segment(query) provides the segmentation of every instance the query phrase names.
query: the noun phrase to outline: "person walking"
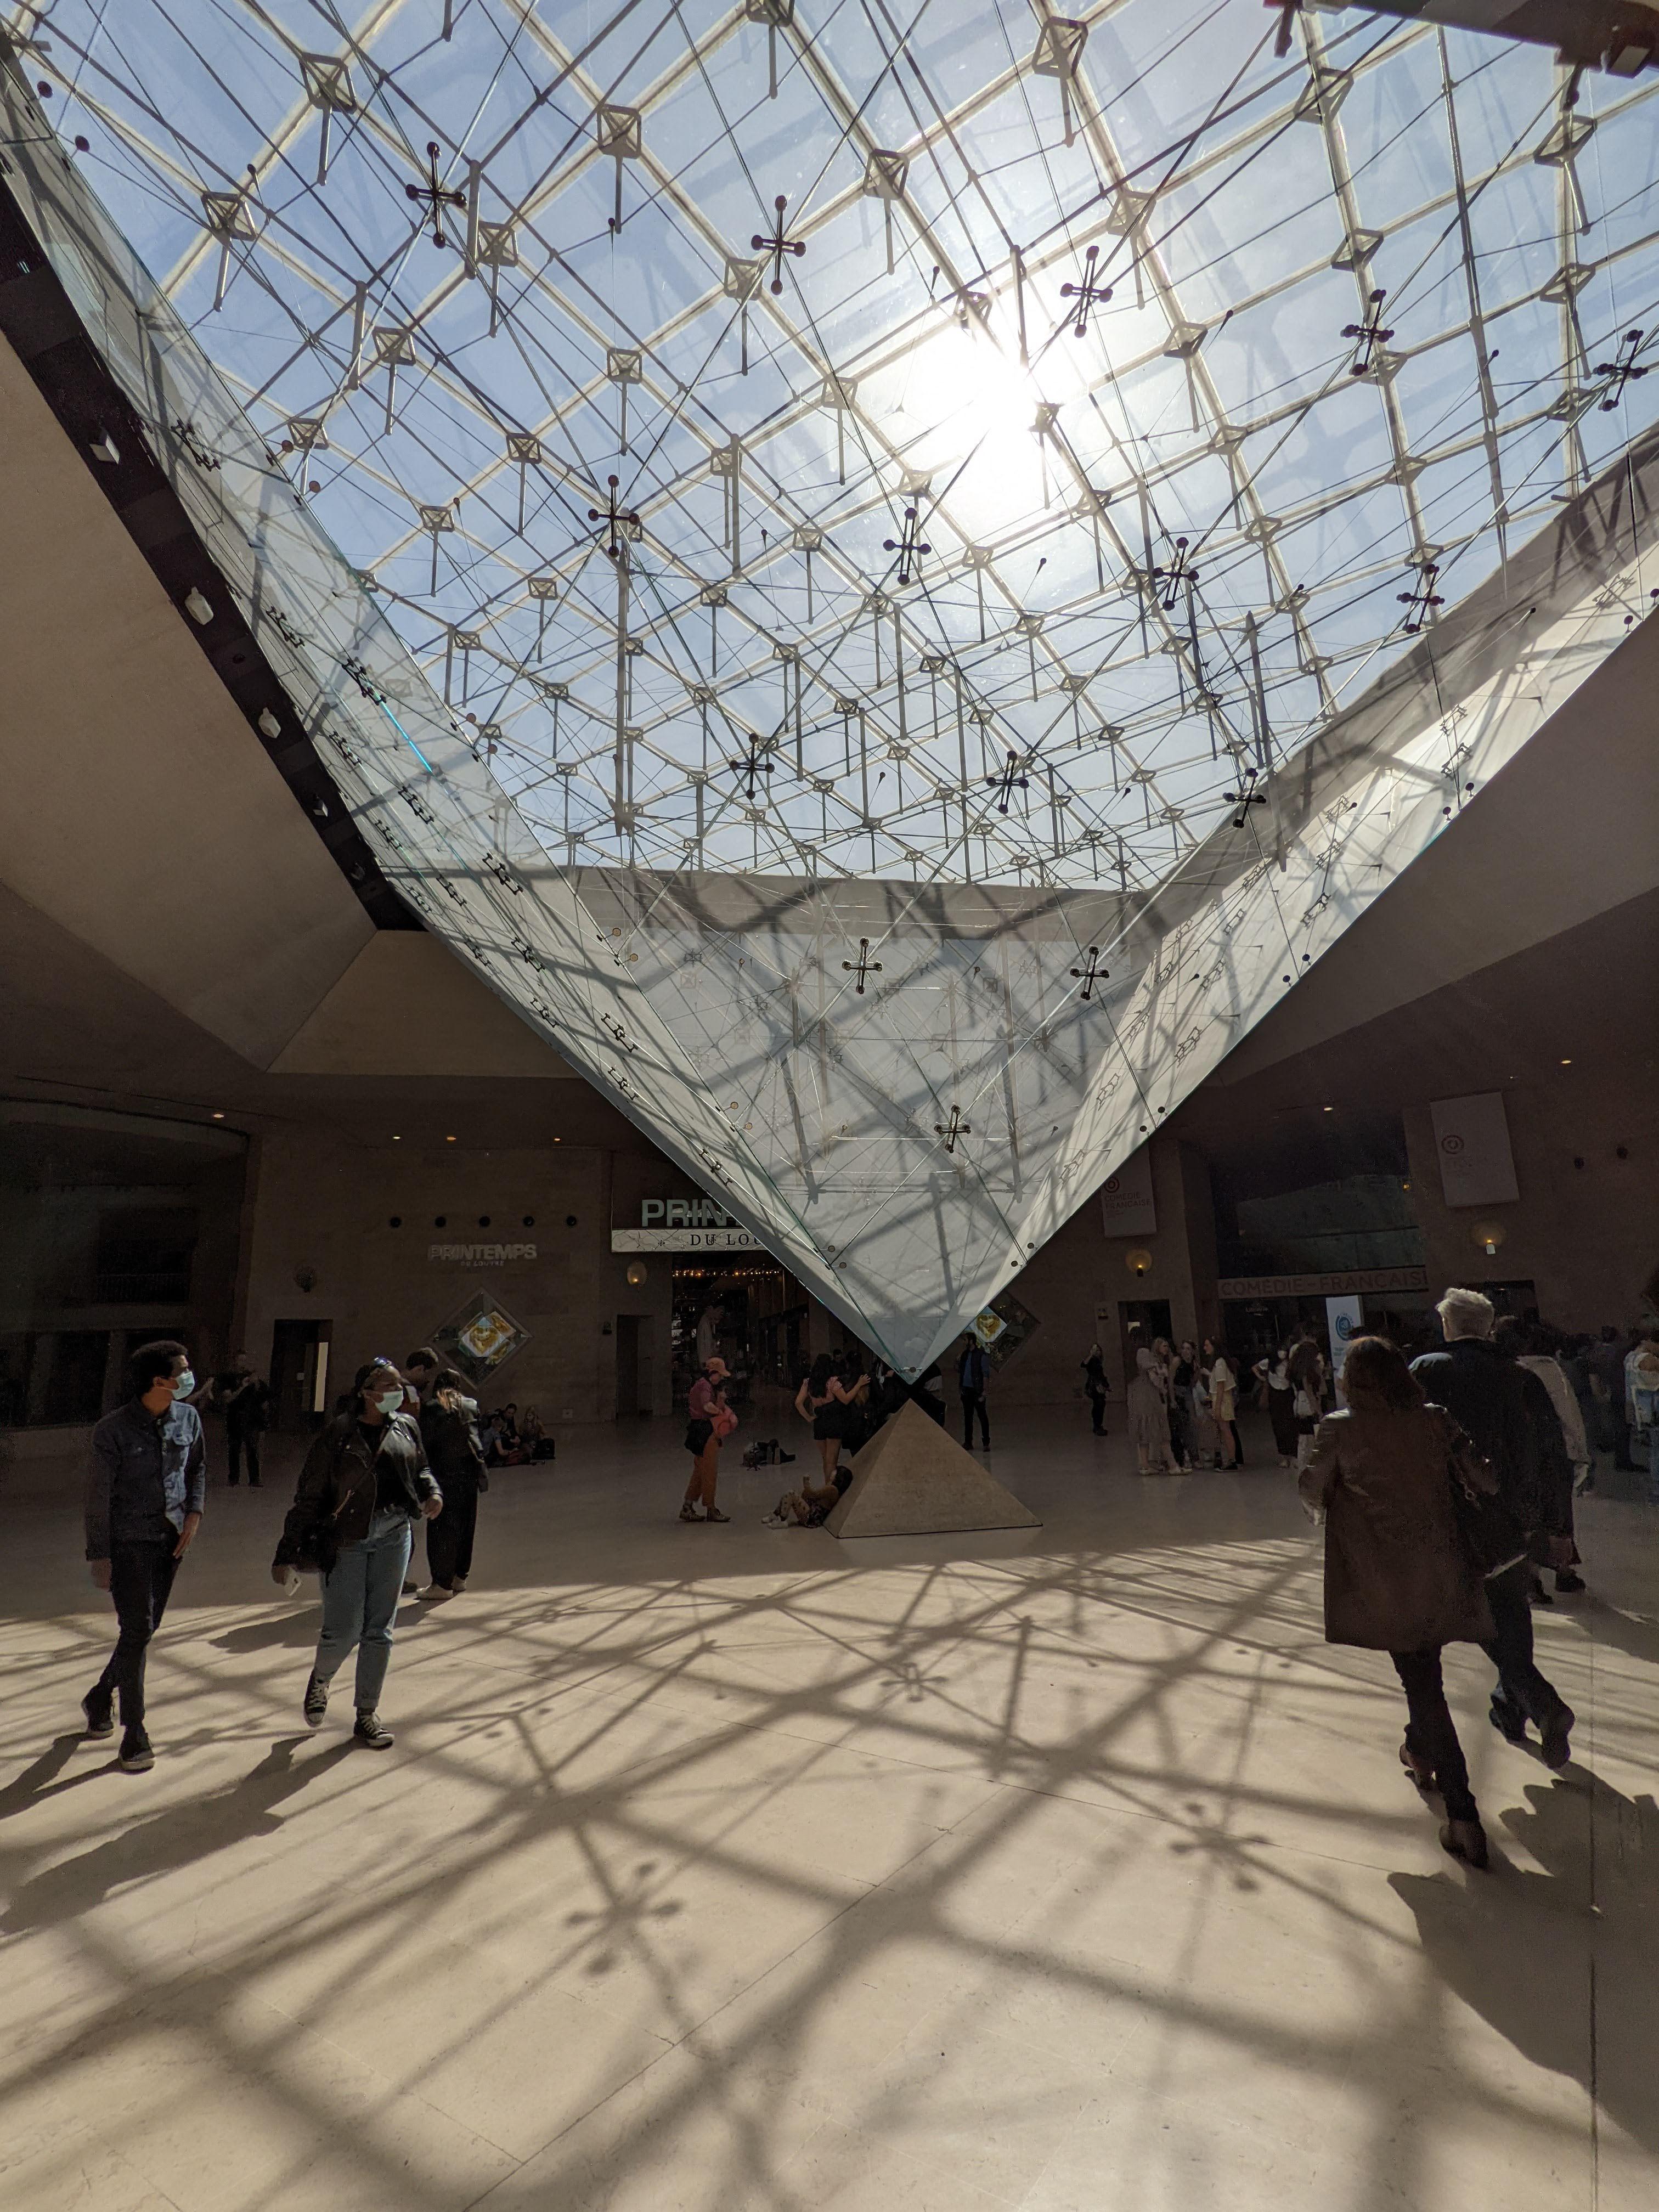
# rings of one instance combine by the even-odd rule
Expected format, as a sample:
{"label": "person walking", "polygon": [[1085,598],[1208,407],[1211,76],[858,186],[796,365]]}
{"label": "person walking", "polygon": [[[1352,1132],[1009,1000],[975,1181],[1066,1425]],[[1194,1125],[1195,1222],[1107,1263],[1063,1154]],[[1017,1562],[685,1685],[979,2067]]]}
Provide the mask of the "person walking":
{"label": "person walking", "polygon": [[1632,1449],[1630,1406],[1626,1387],[1627,1346],[1625,1337],[1613,1324],[1603,1324],[1589,1358],[1593,1389],[1601,1415],[1599,1443],[1612,1452],[1614,1472],[1637,1472]]}
{"label": "person walking", "polygon": [[1168,1408],[1168,1376],[1152,1346],[1143,1344],[1134,1348],[1135,1373],[1126,1395],[1129,1433],[1136,1452],[1137,1471],[1141,1476],[1161,1475],[1180,1471],[1171,1448]]}
{"label": "person walking", "polygon": [[[1555,1565],[1570,1564],[1572,1541],[1560,1523],[1560,1500],[1550,1495],[1542,1479],[1534,1393],[1548,1407],[1542,1387],[1492,1342],[1495,1309],[1483,1293],[1453,1286],[1437,1304],[1445,1349],[1421,1355],[1410,1367],[1430,1401],[1444,1407],[1492,1468],[1503,1503],[1528,1541],[1529,1553],[1540,1552]],[[1535,1664],[1530,1601],[1532,1565],[1529,1555],[1488,1577],[1485,1586],[1494,1631],[1483,1647],[1498,1671],[1489,1713],[1493,1726],[1512,1743],[1524,1741],[1528,1719],[1539,1729],[1545,1765],[1559,1770],[1571,1759],[1570,1735],[1576,1716]]]}
{"label": "person walking", "polygon": [[248,1487],[260,1486],[260,1440],[267,1425],[270,1394],[268,1387],[258,1374],[249,1352],[238,1352],[231,1370],[215,1378],[211,1399],[226,1420],[227,1486],[238,1486],[243,1458],[246,1460]]}
{"label": "person walking", "polygon": [[1269,1356],[1255,1362],[1253,1370],[1262,1383],[1280,1469],[1288,1469],[1297,1455],[1297,1431],[1295,1412],[1296,1387],[1290,1377],[1287,1347],[1280,1346]]}
{"label": "person walking", "polygon": [[957,1378],[962,1406],[964,1449],[971,1449],[974,1420],[977,1414],[983,1449],[989,1449],[990,1441],[986,1397],[991,1370],[988,1354],[977,1337],[970,1334],[958,1364]]}
{"label": "person walking", "polygon": [[1307,1509],[1325,1525],[1324,1612],[1327,1642],[1387,1651],[1406,1694],[1408,1718],[1399,1759],[1420,1790],[1439,1792],[1448,1817],[1439,1833],[1443,1849],[1477,1868],[1487,1865],[1487,1844],[1442,1678],[1442,1650],[1448,1642],[1489,1642],[1494,1627],[1477,1565],[1464,1546],[1455,1510],[1454,1485],[1457,1480],[1492,1486],[1452,1419],[1441,1407],[1429,1405],[1397,1348],[1380,1337],[1358,1337],[1349,1344],[1343,1377],[1347,1408],[1322,1417],[1297,1487]]}
{"label": "person walking", "polygon": [[[1566,1466],[1559,1470],[1558,1482],[1566,1486],[1559,1507],[1573,1550],[1570,1563],[1555,1566],[1554,1579],[1557,1594],[1577,1595],[1588,1587],[1577,1570],[1579,1562],[1573,1525],[1573,1502],[1589,1479],[1594,1463],[1578,1398],[1557,1353],[1562,1340],[1555,1330],[1541,1322],[1525,1326],[1516,1323],[1516,1344],[1503,1342],[1504,1323],[1494,1330],[1494,1340],[1543,1385],[1559,1426]],[[1555,1450],[1546,1448],[1546,1461],[1559,1460]],[[1554,1439],[1547,1433],[1547,1447],[1553,1447]]]}
{"label": "person walking", "polygon": [[737,1417],[725,1401],[730,1372],[723,1358],[712,1356],[691,1386],[689,1396],[689,1421],[684,1444],[693,1455],[692,1469],[678,1517],[684,1522],[728,1522],[730,1517],[716,1507],[715,1499],[720,1443],[737,1426]]}
{"label": "person walking", "polygon": [[1090,1402],[1092,1433],[1097,1437],[1108,1434],[1104,1418],[1109,1390],[1102,1347],[1097,1340],[1092,1343],[1082,1365],[1085,1377],[1085,1392]]}
{"label": "person walking", "polygon": [[1649,1502],[1659,1503],[1659,1322],[1648,1322],[1633,1330],[1632,1346],[1625,1359],[1622,1386],[1627,1457],[1647,1474]]}
{"label": "person walking", "polygon": [[112,1735],[117,1699],[123,1734],[117,1762],[124,1772],[146,1772],[155,1762],[146,1729],[145,1673],[148,1645],[161,1624],[178,1569],[201,1527],[205,1499],[205,1452],[201,1416],[189,1401],[197,1385],[184,1345],[162,1339],[139,1347],[128,1361],[128,1399],[93,1430],[85,1507],[86,1556],[94,1587],[112,1596],[119,1630],[113,1650],[97,1681],[81,1700],[88,1739]]}
{"label": "person walking", "polygon": [[1217,1430],[1218,1444],[1218,1464],[1237,1470],[1244,1465],[1237,1420],[1237,1376],[1230,1356],[1224,1348],[1217,1346],[1210,1376],[1211,1413]]}
{"label": "person walking", "polygon": [[1287,1354],[1286,1370],[1296,1391],[1291,1406],[1297,1429],[1297,1462],[1299,1469],[1306,1466],[1311,1455],[1313,1437],[1322,1411],[1326,1365],[1310,1323],[1298,1323]]}
{"label": "person walking", "polygon": [[464,1592],[471,1574],[479,1495],[489,1489],[489,1480],[476,1433],[477,1402],[465,1394],[464,1378],[454,1369],[439,1370],[418,1419],[428,1468],[441,1491],[442,1510],[426,1523],[426,1546],[429,1582],[423,1596],[438,1602]]}
{"label": "person walking", "polygon": [[272,1580],[285,1584],[296,1567],[315,1567],[321,1577],[322,1626],[301,1708],[307,1727],[317,1728],[326,1716],[330,1684],[348,1655],[356,1649],[354,1740],[376,1750],[390,1749],[395,1739],[377,1710],[391,1657],[396,1609],[410,1554],[414,1518],[436,1519],[444,1498],[428,1468],[418,1425],[404,1412],[404,1378],[390,1360],[376,1358],[358,1369],[345,1409],[317,1434],[304,1462],[271,1567]]}

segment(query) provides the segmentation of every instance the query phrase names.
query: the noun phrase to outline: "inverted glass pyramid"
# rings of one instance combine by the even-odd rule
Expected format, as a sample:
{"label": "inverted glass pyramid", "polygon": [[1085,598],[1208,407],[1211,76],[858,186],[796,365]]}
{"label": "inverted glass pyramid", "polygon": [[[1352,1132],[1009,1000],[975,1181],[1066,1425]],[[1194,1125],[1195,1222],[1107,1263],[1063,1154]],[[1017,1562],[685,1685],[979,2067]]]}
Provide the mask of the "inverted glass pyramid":
{"label": "inverted glass pyramid", "polygon": [[1644,317],[1659,284],[1650,81],[1565,80],[1537,50],[1358,15],[1304,13],[1288,59],[1252,0],[1128,0],[1068,20],[977,0],[890,15],[786,0],[617,9],[487,0],[368,10],[353,36],[318,6],[64,0],[22,10],[3,82],[14,191],[403,897],[465,958],[901,1370],[919,1370],[1440,830],[1644,614],[1650,427],[1659,404]]}

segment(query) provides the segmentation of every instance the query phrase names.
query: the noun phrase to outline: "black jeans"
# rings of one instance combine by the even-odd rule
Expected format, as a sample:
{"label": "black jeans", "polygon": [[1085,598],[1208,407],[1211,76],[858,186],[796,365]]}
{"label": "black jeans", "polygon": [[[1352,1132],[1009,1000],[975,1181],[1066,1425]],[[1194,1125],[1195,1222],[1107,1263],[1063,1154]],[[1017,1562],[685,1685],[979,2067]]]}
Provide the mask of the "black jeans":
{"label": "black jeans", "polygon": [[1104,1390],[1096,1391],[1089,1392],[1093,1433],[1097,1434],[1105,1434],[1105,1413],[1107,1402],[1107,1394]]}
{"label": "black jeans", "polygon": [[962,1395],[964,1448],[971,1448],[974,1419],[976,1411],[983,1444],[988,1448],[989,1443],[988,1417],[983,1392],[963,1391]]}
{"label": "black jeans", "polygon": [[1486,1581],[1486,1587],[1495,1629],[1494,1638],[1481,1646],[1498,1670],[1498,1681],[1491,1698],[1493,1716],[1510,1733],[1517,1732],[1529,1717],[1540,1730],[1564,1709],[1564,1699],[1534,1664],[1533,1623],[1529,1596],[1533,1569],[1530,1562],[1523,1559]]}
{"label": "black jeans", "polygon": [[250,1486],[260,1485],[260,1430],[227,1420],[228,1481],[234,1486],[239,1483],[241,1455],[246,1453]]}
{"label": "black jeans", "polygon": [[1408,1712],[1406,1741],[1408,1749],[1419,1757],[1431,1761],[1449,1819],[1472,1821],[1479,1819],[1476,1802],[1469,1788],[1467,1763],[1443,1692],[1440,1647],[1409,1652],[1393,1652],[1389,1655],[1407,1695]]}
{"label": "black jeans", "polygon": [[91,1697],[94,1706],[107,1706],[118,1691],[121,1723],[125,1730],[142,1727],[145,1711],[144,1680],[147,1645],[163,1617],[179,1563],[173,1554],[175,1539],[164,1541],[111,1542],[111,1595],[118,1620],[118,1639]]}
{"label": "black jeans", "polygon": [[471,1572],[479,1495],[474,1484],[452,1477],[445,1486],[443,1508],[438,1516],[426,1523],[426,1546],[430,1579],[441,1587],[448,1589],[458,1577],[464,1580]]}

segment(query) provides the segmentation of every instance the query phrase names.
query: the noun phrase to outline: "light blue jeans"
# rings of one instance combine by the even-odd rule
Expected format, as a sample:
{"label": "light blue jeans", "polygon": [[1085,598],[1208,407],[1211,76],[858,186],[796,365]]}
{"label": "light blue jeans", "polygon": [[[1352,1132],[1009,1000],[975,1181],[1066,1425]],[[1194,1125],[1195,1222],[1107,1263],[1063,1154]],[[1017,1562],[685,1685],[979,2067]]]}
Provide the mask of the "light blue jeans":
{"label": "light blue jeans", "polygon": [[357,1650],[355,1703],[359,1713],[376,1710],[390,1661],[396,1609],[410,1555],[412,1524],[406,1512],[377,1509],[364,1540],[342,1547],[334,1569],[321,1578],[323,1620],[313,1669],[319,1682],[330,1682],[355,1644]]}

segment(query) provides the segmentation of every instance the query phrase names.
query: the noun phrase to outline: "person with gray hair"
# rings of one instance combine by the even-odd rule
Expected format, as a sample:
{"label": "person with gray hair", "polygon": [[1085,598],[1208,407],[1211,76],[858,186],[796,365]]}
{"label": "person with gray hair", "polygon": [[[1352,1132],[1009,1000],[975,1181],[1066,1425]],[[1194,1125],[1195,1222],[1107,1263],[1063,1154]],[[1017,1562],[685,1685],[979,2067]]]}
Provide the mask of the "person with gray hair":
{"label": "person with gray hair", "polygon": [[[1437,1304],[1446,1348],[1419,1357],[1410,1369],[1431,1403],[1443,1407],[1467,1433],[1497,1477],[1500,1498],[1534,1553],[1557,1565],[1571,1565],[1571,1516],[1563,1524],[1558,1499],[1544,1480],[1540,1420],[1557,1419],[1542,1384],[1492,1343],[1495,1309],[1480,1291],[1452,1286]],[[1511,1742],[1524,1741],[1528,1719],[1538,1728],[1545,1764],[1556,1771],[1569,1763],[1574,1714],[1535,1664],[1530,1602],[1532,1561],[1524,1557],[1489,1577],[1485,1584],[1495,1633],[1482,1646],[1498,1670],[1489,1714],[1494,1727]]]}

